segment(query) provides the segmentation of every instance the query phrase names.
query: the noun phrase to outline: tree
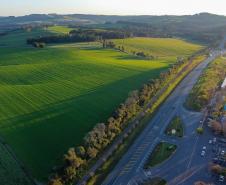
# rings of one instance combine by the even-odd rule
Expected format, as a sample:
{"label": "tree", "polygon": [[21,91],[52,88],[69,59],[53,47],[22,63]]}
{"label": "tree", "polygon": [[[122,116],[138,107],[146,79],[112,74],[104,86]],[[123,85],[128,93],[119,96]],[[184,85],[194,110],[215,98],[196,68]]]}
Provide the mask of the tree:
{"label": "tree", "polygon": [[56,176],[52,178],[51,178],[49,182],[48,181],[48,185],[63,185],[62,180],[62,179],[57,176]]}
{"label": "tree", "polygon": [[98,153],[98,150],[96,148],[90,147],[87,149],[87,155],[92,159],[96,157]]}
{"label": "tree", "polygon": [[203,134],[204,130],[202,127],[198,127],[200,128],[196,128],[198,129],[196,130],[198,134]]}
{"label": "tree", "polygon": [[32,45],[37,48],[44,48],[45,47],[45,43],[41,42],[42,43],[38,42],[34,42]]}
{"label": "tree", "polygon": [[76,168],[72,166],[67,166],[64,170],[64,177],[66,182],[71,182],[76,176]]}
{"label": "tree", "polygon": [[223,168],[219,165],[217,164],[213,164],[210,166],[210,170],[214,173],[218,174],[222,173]]}
{"label": "tree", "polygon": [[193,184],[195,185],[212,185],[214,184],[209,184],[208,182],[208,184],[202,181],[198,181]]}
{"label": "tree", "polygon": [[84,147],[83,146],[79,146],[76,148],[76,152],[80,157],[84,158],[86,153],[86,151]]}
{"label": "tree", "polygon": [[222,130],[225,138],[226,136],[226,122],[225,120],[222,124]]}
{"label": "tree", "polygon": [[219,134],[220,133],[222,132],[222,126],[219,122],[214,120],[214,121],[211,122],[211,127],[214,132]]}
{"label": "tree", "polygon": [[67,166],[71,166],[75,168],[76,168],[80,167],[83,163],[83,160],[79,157],[76,155],[75,150],[74,148],[70,148],[67,153],[67,154],[64,155],[64,161],[65,161]]}

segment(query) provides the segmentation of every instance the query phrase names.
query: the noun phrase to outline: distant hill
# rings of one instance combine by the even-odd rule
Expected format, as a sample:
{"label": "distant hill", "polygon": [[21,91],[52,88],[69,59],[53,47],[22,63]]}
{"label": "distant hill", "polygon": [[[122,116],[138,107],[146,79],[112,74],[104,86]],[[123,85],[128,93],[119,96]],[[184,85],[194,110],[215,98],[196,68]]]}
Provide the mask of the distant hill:
{"label": "distant hill", "polygon": [[137,22],[153,24],[159,24],[160,22],[165,24],[174,23],[179,23],[183,22],[200,24],[202,25],[206,25],[207,23],[212,24],[220,24],[218,25],[226,24],[226,17],[207,13],[202,13],[193,15],[177,16],[169,16],[171,15],[161,16],[144,15],[140,16],[124,16],[110,15],[106,15],[72,14],[65,15],[53,14],[34,14],[22,16],[14,17],[15,16],[4,17],[0,17],[0,24],[7,24],[5,23],[12,24],[23,24],[35,22],[41,22],[45,23],[52,22],[50,23],[57,22],[75,22],[98,23],[104,23],[109,22],[126,21]]}
{"label": "distant hill", "polygon": [[138,16],[128,16],[106,15],[102,15],[70,14],[66,15],[52,14],[34,14],[23,16],[16,17],[12,16],[6,17],[0,17],[0,32],[3,32],[4,30],[21,27],[21,25],[34,24],[42,25],[43,24],[57,24],[61,25],[82,26],[86,26],[95,28],[116,29],[128,29],[136,35],[153,36],[176,36],[189,38],[189,39],[207,42],[211,42],[217,39],[226,33],[226,16],[222,16],[213,14],[205,13],[201,13],[199,14],[191,15],[175,16],[171,15],[159,16],[146,15]]}

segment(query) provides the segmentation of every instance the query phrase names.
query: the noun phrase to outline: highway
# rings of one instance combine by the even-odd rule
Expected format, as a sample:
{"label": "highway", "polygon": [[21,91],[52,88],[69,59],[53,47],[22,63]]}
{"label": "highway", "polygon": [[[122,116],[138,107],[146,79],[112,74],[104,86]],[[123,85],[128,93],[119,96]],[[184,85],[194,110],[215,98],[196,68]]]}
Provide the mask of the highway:
{"label": "highway", "polygon": [[[150,177],[160,176],[165,178],[169,185],[183,184],[192,185],[191,179],[195,180],[194,175],[202,171],[203,173],[199,176],[207,178],[203,169],[206,169],[206,159],[200,158],[200,147],[206,140],[196,134],[196,129],[203,118],[203,113],[191,112],[185,109],[183,105],[187,96],[208,64],[221,54],[226,52],[217,50],[212,52],[212,55],[199,65],[183,79],[173,92],[162,105],[147,126],[127,152],[118,163],[111,173],[107,177],[103,183],[103,185],[131,185],[135,184]],[[170,142],[177,145],[177,151],[169,160],[156,167],[149,170],[149,173],[143,170],[143,165],[157,144],[162,141]],[[172,119],[176,115],[181,117],[184,123],[184,128],[185,132],[183,139],[168,137],[163,133]]]}

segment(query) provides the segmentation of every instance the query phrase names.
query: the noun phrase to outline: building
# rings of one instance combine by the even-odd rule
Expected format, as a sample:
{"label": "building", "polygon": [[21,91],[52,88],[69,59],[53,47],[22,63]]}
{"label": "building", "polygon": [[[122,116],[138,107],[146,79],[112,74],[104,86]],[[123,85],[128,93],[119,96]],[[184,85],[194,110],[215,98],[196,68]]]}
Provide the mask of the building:
{"label": "building", "polygon": [[226,88],[226,77],[223,83],[222,82],[221,88],[224,89]]}

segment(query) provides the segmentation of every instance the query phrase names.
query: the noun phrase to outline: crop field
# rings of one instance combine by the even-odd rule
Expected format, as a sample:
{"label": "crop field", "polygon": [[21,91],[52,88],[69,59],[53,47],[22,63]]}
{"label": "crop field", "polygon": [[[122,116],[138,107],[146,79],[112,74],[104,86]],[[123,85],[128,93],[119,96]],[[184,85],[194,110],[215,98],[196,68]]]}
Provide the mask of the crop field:
{"label": "crop field", "polygon": [[18,30],[11,32],[5,36],[0,36],[0,47],[16,47],[27,46],[26,41],[29,38],[35,38],[35,37],[51,35],[64,34],[69,33],[72,29],[67,27],[61,26],[52,26],[45,29],[41,29],[25,30]]}
{"label": "crop field", "polygon": [[[61,160],[63,154],[69,147],[79,145],[87,132],[92,129],[96,123],[105,121],[119,104],[124,101],[130,91],[139,88],[150,79],[158,77],[159,73],[170,67],[175,61],[172,57],[166,58],[169,53],[175,57],[181,54],[175,47],[174,43],[168,45],[170,51],[166,53],[166,57],[153,60],[146,60],[114,50],[108,49],[103,49],[99,43],[84,43],[82,44],[69,44],[50,46],[43,49],[38,49],[26,47],[2,47],[0,50],[0,122],[0,135],[10,144],[18,156],[37,179],[42,180],[50,173],[51,168]],[[192,50],[190,44],[183,42],[185,44],[180,46],[182,55],[189,55],[201,48],[201,46],[194,45]],[[153,52],[158,53],[156,48]],[[162,57],[164,53],[162,50]]]}
{"label": "crop field", "polygon": [[58,34],[67,34],[72,30],[74,29],[68,27],[62,26],[50,26],[52,27],[48,27],[47,30],[50,32]]}
{"label": "crop field", "polygon": [[118,46],[124,46],[125,50],[131,53],[134,51],[137,52],[143,52],[153,56],[156,58],[160,58],[169,60],[170,59],[174,60],[178,57],[184,57],[188,56],[192,53],[193,53],[202,48],[202,46],[190,43],[187,42],[182,40],[169,38],[143,38],[139,37],[139,38],[116,39],[112,41]]}
{"label": "crop field", "polygon": [[0,184],[3,185],[33,185],[33,183],[28,179],[26,175],[21,168],[20,163],[19,165],[17,161],[6,148],[6,146],[2,144],[0,144]]}

